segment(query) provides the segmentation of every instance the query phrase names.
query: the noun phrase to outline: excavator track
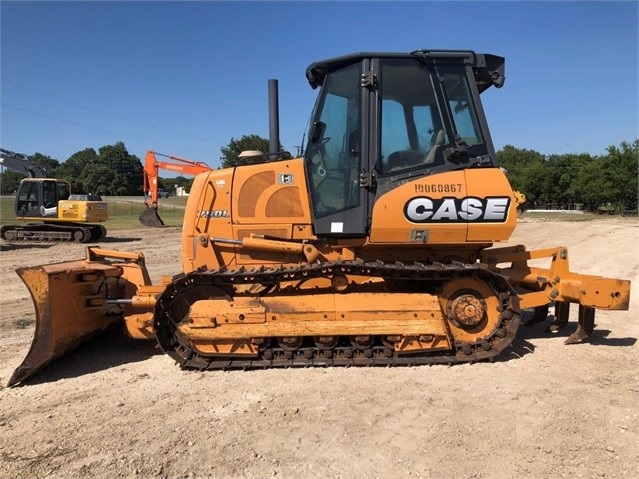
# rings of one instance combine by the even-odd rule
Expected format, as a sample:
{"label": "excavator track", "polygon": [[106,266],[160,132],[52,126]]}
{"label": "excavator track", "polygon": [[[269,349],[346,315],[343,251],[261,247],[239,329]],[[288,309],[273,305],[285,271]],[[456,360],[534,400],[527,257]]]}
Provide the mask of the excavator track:
{"label": "excavator track", "polygon": [[[289,267],[228,270],[199,270],[175,278],[156,303],[154,323],[157,338],[161,348],[184,368],[203,370],[257,369],[320,366],[407,366],[466,363],[493,360],[513,342],[521,320],[518,298],[506,278],[491,271],[483,264],[412,264],[351,261],[339,261]],[[199,299],[204,299],[212,287],[225,292],[232,298],[236,285],[263,284],[267,295],[278,283],[324,277],[329,278],[334,275],[356,275],[382,278],[386,281],[404,282],[438,285],[455,279],[474,278],[487,282],[496,293],[499,304],[496,309],[499,313],[498,326],[486,337],[476,342],[455,342],[453,350],[410,354],[398,354],[385,345],[381,336],[376,336],[368,347],[358,348],[349,343],[348,337],[342,337],[329,348],[321,348],[309,337],[304,337],[302,343],[294,350],[282,346],[276,337],[268,338],[260,347],[258,357],[213,357],[198,355],[186,340],[180,340],[175,333],[177,324],[183,319],[170,317],[175,302],[191,304]]]}
{"label": "excavator track", "polygon": [[44,224],[27,224],[23,225],[10,225],[2,227],[0,231],[0,237],[5,240],[10,241],[39,242],[71,242],[86,243],[103,239],[106,235],[106,228],[101,225],[91,225],[69,224],[64,225]]}

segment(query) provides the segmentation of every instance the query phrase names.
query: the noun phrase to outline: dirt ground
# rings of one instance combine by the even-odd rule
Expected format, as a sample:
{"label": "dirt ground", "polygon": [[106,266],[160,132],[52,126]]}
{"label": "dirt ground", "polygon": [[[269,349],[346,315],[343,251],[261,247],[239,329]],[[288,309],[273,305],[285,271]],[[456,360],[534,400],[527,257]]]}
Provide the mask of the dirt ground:
{"label": "dirt ground", "polygon": [[[180,370],[168,356],[158,353],[152,342],[134,341],[118,334],[105,335],[53,364],[20,387],[0,389],[0,478],[133,477],[201,478],[208,477],[292,477],[370,478],[375,477],[470,478],[639,477],[639,384],[638,380],[639,294],[639,223],[636,219],[606,218],[585,222],[522,220],[511,242],[534,248],[568,246],[573,271],[631,279],[634,287],[628,312],[597,312],[597,327],[590,343],[565,347],[564,340],[575,328],[575,322],[556,337],[544,334],[545,323],[522,329],[514,345],[499,362],[449,367],[292,369],[246,372],[196,372]],[[4,384],[28,350],[33,333],[34,314],[29,294],[14,272],[15,267],[83,258],[84,247],[69,245],[10,247],[0,253],[0,383]],[[103,247],[144,252],[153,281],[180,271],[179,228],[116,231]]]}

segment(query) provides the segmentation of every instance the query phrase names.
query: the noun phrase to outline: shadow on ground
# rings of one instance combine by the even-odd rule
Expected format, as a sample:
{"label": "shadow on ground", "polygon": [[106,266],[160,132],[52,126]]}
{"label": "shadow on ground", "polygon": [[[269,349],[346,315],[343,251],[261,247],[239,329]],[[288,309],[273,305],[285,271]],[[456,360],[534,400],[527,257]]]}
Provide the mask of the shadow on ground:
{"label": "shadow on ground", "polygon": [[16,243],[0,244],[0,251],[15,251],[25,249],[46,249],[50,248],[56,244],[54,243],[48,243],[44,244],[40,243],[35,243],[26,242],[22,243]]}
{"label": "shadow on ground", "polygon": [[[53,382],[67,378],[73,378],[133,363],[144,361],[157,354],[163,354],[153,339],[147,341],[132,339],[125,335],[119,329],[113,329],[82,345],[75,350],[61,358],[55,360],[41,371],[20,384],[29,385]],[[555,333],[547,333],[546,329],[550,323],[550,319],[529,326],[525,324],[532,316],[524,312],[523,323],[520,327],[512,345],[494,360],[498,362],[515,360],[534,352],[536,346],[529,340],[540,338],[560,337],[567,338],[576,328],[576,321],[570,322],[567,327]],[[594,346],[625,347],[633,346],[637,342],[636,338],[627,337],[621,338],[608,338],[612,331],[605,329],[600,329],[596,329],[587,341]]]}
{"label": "shadow on ground", "polygon": [[108,236],[99,241],[101,242],[99,243],[120,243],[125,242],[140,241],[143,239],[140,237],[118,237]]}
{"label": "shadow on ground", "polygon": [[41,371],[21,383],[24,386],[53,382],[63,379],[78,377],[89,374],[128,364],[144,361],[157,354],[163,354],[154,340],[138,340],[130,338],[118,330],[104,332],[105,333],[84,344],[61,358],[54,360]]}
{"label": "shadow on ground", "polygon": [[[552,322],[553,316],[549,316],[546,320],[531,324],[526,324],[533,318],[533,313],[529,311],[524,311],[522,317],[522,324],[519,329],[511,347],[498,357],[496,361],[506,361],[522,357],[535,351],[535,345],[529,340],[536,339],[540,339],[557,337],[566,339],[577,329],[577,320],[570,321],[566,327],[556,332],[552,332],[546,331]],[[595,323],[595,329],[589,338],[583,342],[596,346],[621,347],[629,347],[637,343],[637,338],[627,337],[609,337],[612,331],[605,329],[598,329]]]}

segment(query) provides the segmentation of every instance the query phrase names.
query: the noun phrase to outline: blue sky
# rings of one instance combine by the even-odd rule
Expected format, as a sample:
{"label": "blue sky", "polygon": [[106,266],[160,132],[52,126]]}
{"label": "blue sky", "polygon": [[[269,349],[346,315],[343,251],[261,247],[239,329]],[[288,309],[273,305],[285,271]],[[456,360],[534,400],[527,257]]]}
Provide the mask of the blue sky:
{"label": "blue sky", "polygon": [[77,151],[123,141],[130,152],[142,158],[148,149],[218,165],[220,150],[231,138],[253,133],[268,138],[267,80],[279,79],[281,144],[294,154],[301,142],[316,95],[305,79],[305,68],[314,61],[360,51],[410,51],[418,48],[466,49],[506,56],[506,84],[501,90],[491,89],[482,96],[496,149],[508,144],[545,153],[604,153],[607,146],[638,138],[638,2],[612,2],[460,2],[90,2],[16,2],[3,0],[0,4],[1,39],[0,147],[28,154],[39,152],[63,161]]}

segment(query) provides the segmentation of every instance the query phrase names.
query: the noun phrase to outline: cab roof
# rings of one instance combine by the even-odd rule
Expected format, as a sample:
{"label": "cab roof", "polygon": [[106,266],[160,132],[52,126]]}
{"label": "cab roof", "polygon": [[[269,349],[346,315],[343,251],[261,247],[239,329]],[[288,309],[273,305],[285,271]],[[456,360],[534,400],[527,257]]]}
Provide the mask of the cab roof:
{"label": "cab roof", "polygon": [[420,49],[407,53],[397,52],[393,53],[385,52],[359,52],[312,63],[306,70],[306,77],[313,90],[322,84],[327,73],[364,59],[379,58],[410,58],[425,61],[443,62],[447,63],[456,62],[472,66],[478,89],[480,93],[492,86],[499,88],[503,85],[505,78],[505,57],[489,54],[478,54],[471,50],[436,50]]}

